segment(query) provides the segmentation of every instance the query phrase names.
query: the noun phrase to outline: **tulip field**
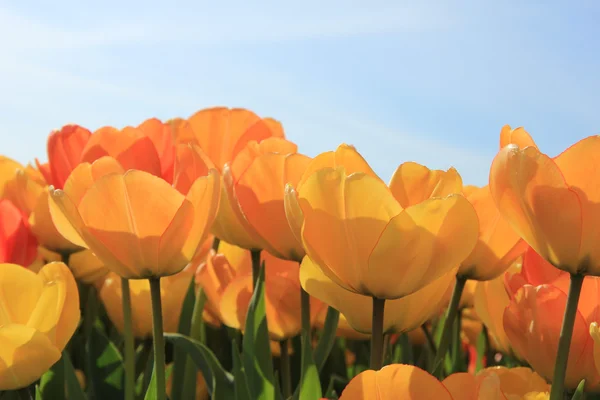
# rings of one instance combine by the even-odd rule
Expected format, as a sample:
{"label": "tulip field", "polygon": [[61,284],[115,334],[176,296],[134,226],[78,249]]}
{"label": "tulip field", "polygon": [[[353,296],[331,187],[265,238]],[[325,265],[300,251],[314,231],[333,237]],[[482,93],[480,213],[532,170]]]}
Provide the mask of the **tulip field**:
{"label": "tulip field", "polygon": [[345,143],[310,158],[285,136],[283,123],[245,109],[216,107],[164,122],[154,118],[123,128],[105,126],[93,132],[74,123],[49,133],[46,154],[24,166],[5,155],[0,161],[0,399],[177,400],[204,399],[227,400],[393,400],[600,399],[600,135],[583,139],[552,159],[524,128],[490,127],[499,142],[486,187],[469,186],[456,169],[433,170],[409,160],[400,160],[390,182],[382,181],[355,147]]}

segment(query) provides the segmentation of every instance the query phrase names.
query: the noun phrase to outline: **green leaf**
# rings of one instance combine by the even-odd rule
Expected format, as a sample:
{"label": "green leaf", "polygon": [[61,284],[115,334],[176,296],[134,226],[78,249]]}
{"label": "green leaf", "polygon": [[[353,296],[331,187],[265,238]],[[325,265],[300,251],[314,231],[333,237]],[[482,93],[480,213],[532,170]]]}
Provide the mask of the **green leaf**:
{"label": "green leaf", "polygon": [[477,339],[476,349],[477,351],[477,356],[475,370],[476,373],[484,368],[484,360],[487,349],[487,331],[485,325]]}
{"label": "green leaf", "polygon": [[271,400],[275,399],[275,382],[273,370],[273,363],[271,355],[270,342],[267,325],[264,292],[265,292],[265,268],[263,262],[250,303],[245,323],[245,332],[243,340],[243,362],[246,374],[248,386],[250,390],[251,398],[257,400]]}
{"label": "green leaf", "polygon": [[228,400],[234,398],[234,380],[231,374],[225,371],[215,356],[208,347],[197,341],[180,334],[165,334],[165,340],[174,344],[176,348],[181,347],[191,358],[203,375],[210,395],[213,400],[223,399]]}
{"label": "green leaf", "polygon": [[153,370],[154,356],[152,349],[152,345],[150,345],[150,350],[142,376],[138,385],[140,385],[138,392],[140,396],[145,394],[148,390],[153,374]]}
{"label": "green leaf", "polygon": [[318,342],[314,355],[315,364],[316,364],[319,372],[321,372],[330,353],[334,345],[336,337],[337,328],[339,320],[339,311],[329,306],[328,309],[323,330]]}
{"label": "green leaf", "polygon": [[294,394],[294,399],[309,400],[320,399],[322,396],[322,390],[319,377],[319,372],[313,358],[312,352],[312,348],[309,337],[307,332],[302,332],[302,345],[301,378],[300,384],[295,393]]}
{"label": "green leaf", "polygon": [[250,396],[246,378],[245,372],[243,368],[242,361],[239,352],[239,348],[237,343],[237,339],[233,338],[232,343],[233,371],[235,386],[234,391],[236,400],[250,400]]}
{"label": "green leaf", "polygon": [[571,400],[581,400],[584,398],[584,394],[585,380],[584,378],[579,384],[576,389]]}
{"label": "green leaf", "polygon": [[70,357],[69,353],[65,350],[62,354],[62,358],[61,362],[63,363],[66,392],[68,392],[68,396],[69,400],[81,400],[86,399],[85,394],[78,380],[73,367]]}
{"label": "green leaf", "polygon": [[[155,400],[158,398],[157,395],[157,391],[156,376],[155,371],[153,368],[150,382],[144,397],[144,400]],[[172,372],[172,365],[169,365],[165,370],[165,381],[169,381],[168,380]]]}
{"label": "green leaf", "polygon": [[41,390],[39,385],[36,385],[35,388],[35,400],[43,400],[42,393],[41,395]]}
{"label": "green leaf", "polygon": [[41,396],[46,399],[62,399],[66,398],[65,393],[65,384],[64,365],[61,359],[54,364],[48,372],[41,376],[40,387]]}
{"label": "green leaf", "polygon": [[124,379],[124,370],[123,359],[118,349],[96,325],[91,332],[86,345],[87,353],[88,371],[90,371],[89,381],[92,387],[91,389],[95,399],[113,399],[123,397]]}
{"label": "green leaf", "polygon": [[[173,374],[171,400],[180,400],[182,396],[184,381],[187,356],[186,352],[180,347],[174,349]],[[178,333],[188,336],[190,333],[192,320],[192,316],[195,302],[195,282],[192,278],[184,300],[179,320]]]}

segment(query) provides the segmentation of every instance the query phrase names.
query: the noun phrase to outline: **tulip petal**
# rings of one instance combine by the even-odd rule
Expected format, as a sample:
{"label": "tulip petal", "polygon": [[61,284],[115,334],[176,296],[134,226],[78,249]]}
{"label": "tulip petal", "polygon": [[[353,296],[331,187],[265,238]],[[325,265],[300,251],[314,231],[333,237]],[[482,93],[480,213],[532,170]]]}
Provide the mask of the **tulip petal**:
{"label": "tulip petal", "polygon": [[69,258],[69,266],[75,278],[87,284],[93,284],[107,275],[109,271],[106,267],[94,254],[91,250],[83,250],[72,254]]}
{"label": "tulip petal", "polygon": [[50,209],[50,195],[48,191],[42,191],[36,204],[29,218],[29,222],[31,230],[38,239],[39,244],[51,250],[61,251],[59,250],[70,251],[79,249],[79,243],[75,243],[65,238],[57,228],[52,216]]}
{"label": "tulip petal", "polygon": [[55,363],[60,359],[61,353],[51,342],[46,335],[26,326],[13,324],[0,326],[0,340],[3,344],[0,347],[0,390],[12,390],[28,386],[37,380]]}
{"label": "tulip petal", "polygon": [[192,144],[186,145],[178,145],[177,149],[173,185],[180,193],[187,194],[190,188],[197,178],[207,176],[210,169],[214,169],[214,165],[212,162],[199,146]]}
{"label": "tulip petal", "polygon": [[160,176],[168,182],[171,182],[173,178],[173,172],[175,157],[174,136],[170,124],[162,123],[158,118],[151,118],[141,123],[138,128],[146,136],[150,138],[159,157],[161,168]]}
{"label": "tulip petal", "polygon": [[523,149],[530,146],[538,148],[535,142],[529,134],[524,128],[520,127],[513,129],[511,129],[510,125],[506,125],[502,127],[500,134],[500,149],[504,148],[510,144],[514,144]]}
{"label": "tulip petal", "polygon": [[357,293],[373,295],[371,288],[366,286],[371,274],[367,267],[370,254],[390,219],[400,213],[401,209],[383,182],[366,174],[358,173],[347,176],[343,168],[336,169],[321,169],[310,176],[302,187],[298,201],[304,215],[303,242],[307,253],[323,270],[328,277],[341,286]]}
{"label": "tulip petal", "polygon": [[590,326],[590,335],[593,341],[593,347],[594,363],[596,368],[596,372],[600,375],[600,329],[597,322],[593,322]]}
{"label": "tulip petal", "polygon": [[413,293],[457,266],[470,254],[476,244],[478,236],[478,222],[476,213],[471,204],[461,195],[452,195],[442,199],[433,198],[408,208],[391,220],[381,235],[369,258],[369,274],[367,279],[369,290],[379,298],[398,298]]}
{"label": "tulip petal", "polygon": [[443,380],[442,383],[452,396],[453,399],[477,399],[477,384],[475,376],[470,373],[453,373]]}
{"label": "tulip petal", "polygon": [[298,195],[293,186],[288,183],[285,187],[284,200],[284,210],[289,227],[296,240],[300,243],[302,243],[302,227],[304,223],[304,216],[301,208],[298,202]]}
{"label": "tulip petal", "polygon": [[354,377],[346,387],[340,396],[340,400],[352,400],[356,399],[371,400],[395,400],[399,399],[408,400],[437,399],[435,400],[452,400],[452,397],[444,385],[433,376],[419,368],[411,365],[393,364],[384,367],[378,371],[367,370]]}
{"label": "tulip petal", "polygon": [[36,274],[27,269],[15,264],[0,264],[0,326],[6,325],[11,323],[22,324],[26,324],[30,314],[35,307],[42,292],[43,286],[41,280],[37,279]]}
{"label": "tulip petal", "polygon": [[4,198],[4,192],[6,183],[14,177],[17,170],[19,169],[23,169],[23,166],[19,163],[9,158],[4,156],[0,156],[0,198]]}
{"label": "tulip petal", "polygon": [[52,176],[52,181],[47,183],[59,188],[62,188],[68,177],[73,170],[81,161],[82,153],[92,133],[87,129],[77,125],[66,125],[59,130],[52,132],[48,138],[47,147],[49,163]]}
{"label": "tulip petal", "polygon": [[581,242],[582,222],[582,211],[579,195],[568,187],[556,163],[533,147],[528,147],[522,150],[515,146],[507,146],[499,152],[493,162],[490,174],[490,191],[500,212],[509,222],[517,234],[521,237],[542,256],[556,266],[576,274],[579,266],[579,251]]}
{"label": "tulip petal", "polygon": [[445,197],[451,194],[462,193],[462,179],[455,169],[451,167],[448,171],[436,170],[430,170],[429,168],[413,162],[407,162],[400,165],[394,173],[390,182],[389,187],[393,195],[403,208],[407,208],[420,203],[432,197]]}
{"label": "tulip petal", "polygon": [[233,150],[230,161],[234,159],[244,148],[249,142],[254,141],[259,142],[272,137],[285,138],[282,125],[277,121],[270,118],[265,118],[257,121],[249,127],[237,141]]}

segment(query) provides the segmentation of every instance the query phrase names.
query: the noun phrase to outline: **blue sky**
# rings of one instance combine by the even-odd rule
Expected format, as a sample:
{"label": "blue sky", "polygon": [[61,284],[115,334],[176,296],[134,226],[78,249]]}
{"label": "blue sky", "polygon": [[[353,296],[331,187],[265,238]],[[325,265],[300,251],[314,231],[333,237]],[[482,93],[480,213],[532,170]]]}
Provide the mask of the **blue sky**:
{"label": "blue sky", "polygon": [[549,1],[460,2],[398,1],[201,2],[103,1],[90,5],[77,1],[29,2],[0,0],[0,133],[1,153],[25,163],[37,157],[45,159],[45,139],[50,130],[74,121],[93,130],[105,125],[134,125],[153,115],[162,119],[190,115],[197,110],[214,105],[239,106],[281,120],[290,139],[298,143],[301,152],[313,156],[344,142],[354,144],[384,179],[388,179],[396,167],[404,161],[416,161],[433,168],[457,167],[466,183],[485,185],[502,125],[525,126],[545,152],[554,155],[583,138],[600,132],[600,5],[594,1],[553,2]]}

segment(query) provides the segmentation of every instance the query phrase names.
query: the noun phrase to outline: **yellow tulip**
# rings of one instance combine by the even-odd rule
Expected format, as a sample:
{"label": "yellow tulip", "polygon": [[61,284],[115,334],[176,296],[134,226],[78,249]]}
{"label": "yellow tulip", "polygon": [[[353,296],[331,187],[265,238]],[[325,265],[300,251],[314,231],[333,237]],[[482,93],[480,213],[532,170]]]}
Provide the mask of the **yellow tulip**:
{"label": "yellow tulip", "polygon": [[89,250],[85,250],[72,254],[69,258],[69,265],[76,279],[88,284],[102,284],[104,277],[110,272],[102,262]]}
{"label": "yellow tulip", "polygon": [[[344,155],[336,158],[329,155],[315,157],[314,163],[319,163],[319,168],[314,173],[310,164],[296,191],[288,186],[285,197],[287,218],[293,233],[301,239],[307,254],[313,262],[329,279],[351,292],[381,299],[397,299],[411,294],[444,276],[459,265],[473,251],[478,235],[477,214],[470,203],[461,195],[462,185],[459,174],[452,169],[447,172],[431,171],[415,163],[405,163],[398,168],[389,187],[372,173],[360,155],[350,146],[342,146],[337,150]],[[324,158],[335,160],[335,168],[321,168]]]}
{"label": "yellow tulip", "polygon": [[[176,333],[183,304],[187,291],[194,274],[194,269],[189,267],[176,274],[161,279],[161,300],[163,320],[163,331]],[[132,331],[135,338],[145,338],[152,337],[152,308],[150,292],[150,285],[148,280],[129,280],[132,315]],[[122,300],[121,278],[111,272],[104,280],[99,290],[99,296],[105,307],[110,319],[121,333],[124,329],[124,322]]]}
{"label": "yellow tulip", "polygon": [[2,344],[0,348],[0,390],[12,390],[28,386],[36,380],[60,359],[62,351],[76,330],[80,318],[79,303],[79,296],[76,282],[67,266],[59,262],[46,264],[37,274],[15,264],[0,264],[0,336]]}
{"label": "yellow tulip", "polygon": [[101,158],[91,164],[83,163],[76,167],[65,184],[64,190],[53,190],[50,210],[55,224],[63,236],[72,242],[90,249],[107,268],[124,278],[139,279],[172,275],[180,271],[193,259],[208,233],[218,209],[220,190],[218,173],[207,165],[200,149],[196,147],[183,145],[178,148],[173,186],[164,180],[147,172],[135,170],[124,171],[115,159],[108,157]]}

